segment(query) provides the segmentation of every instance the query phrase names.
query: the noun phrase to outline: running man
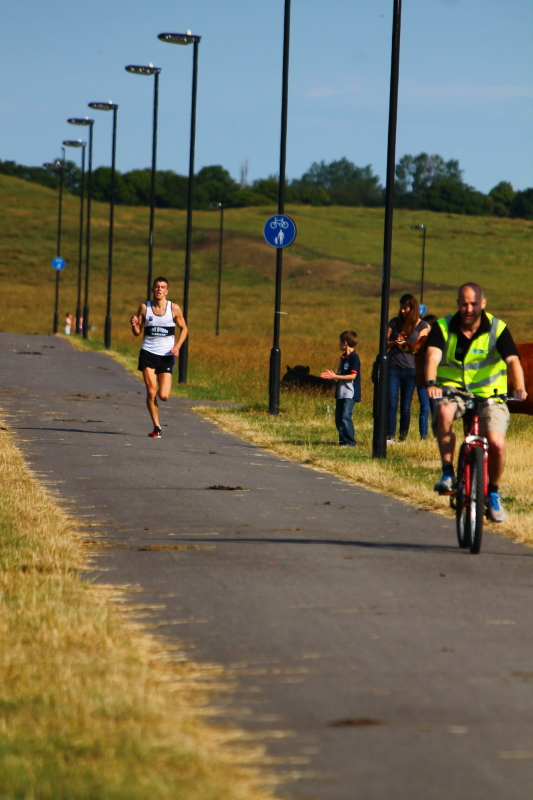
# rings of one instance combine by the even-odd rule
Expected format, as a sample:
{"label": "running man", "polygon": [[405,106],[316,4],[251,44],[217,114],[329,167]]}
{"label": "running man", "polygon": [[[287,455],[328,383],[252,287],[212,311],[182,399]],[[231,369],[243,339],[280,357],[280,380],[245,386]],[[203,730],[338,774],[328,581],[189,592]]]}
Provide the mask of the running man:
{"label": "running man", "polygon": [[[143,373],[147,394],[146,402],[154,427],[153,431],[148,434],[151,438],[161,438],[162,432],[159,419],[158,400],[167,401],[171,395],[172,376],[175,360],[183,343],[187,337],[188,329],[180,307],[166,299],[168,292],[168,280],[162,276],[154,280],[152,290],[152,300],[141,304],[136,316],[132,316],[130,320],[133,334],[139,337],[144,327],[144,338],[139,357],[138,368]],[[175,325],[180,328],[180,335],[177,343],[175,337]]]}

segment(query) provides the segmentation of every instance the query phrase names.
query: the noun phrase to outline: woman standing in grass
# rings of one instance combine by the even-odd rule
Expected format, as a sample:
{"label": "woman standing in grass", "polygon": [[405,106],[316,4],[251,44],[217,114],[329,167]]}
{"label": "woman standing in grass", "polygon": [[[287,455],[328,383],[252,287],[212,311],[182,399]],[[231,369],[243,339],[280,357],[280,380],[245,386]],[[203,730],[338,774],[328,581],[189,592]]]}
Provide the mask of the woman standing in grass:
{"label": "woman standing in grass", "polygon": [[389,380],[389,409],[387,439],[388,444],[395,443],[398,405],[400,404],[400,441],[404,441],[407,437],[410,424],[410,409],[415,386],[415,377],[416,373],[414,352],[418,349],[423,339],[427,337],[430,327],[428,323],[419,318],[419,305],[417,300],[412,294],[404,294],[400,299],[400,306],[398,316],[390,320],[387,335],[387,346],[389,350],[390,375]]}

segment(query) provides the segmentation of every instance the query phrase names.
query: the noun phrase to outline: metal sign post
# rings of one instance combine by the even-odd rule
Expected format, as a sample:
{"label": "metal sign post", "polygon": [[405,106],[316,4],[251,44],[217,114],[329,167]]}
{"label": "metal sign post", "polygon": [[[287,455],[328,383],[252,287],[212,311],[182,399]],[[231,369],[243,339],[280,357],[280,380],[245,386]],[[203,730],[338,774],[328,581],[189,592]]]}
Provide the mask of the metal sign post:
{"label": "metal sign post", "polygon": [[[278,206],[278,214],[280,218],[284,215],[285,197],[286,155],[287,122],[288,110],[288,92],[290,37],[290,0],[285,0],[284,19],[283,61],[282,80],[282,98],[281,121],[279,185]],[[281,354],[279,345],[280,327],[280,316],[282,277],[282,260],[283,246],[277,246],[276,271],[275,306],[273,344],[271,351],[270,360],[269,391],[269,413],[276,416],[279,412],[280,372]]]}
{"label": "metal sign post", "polygon": [[394,0],[393,15],[391,69],[388,135],[387,172],[385,206],[384,240],[381,305],[380,338],[380,349],[373,368],[374,390],[374,424],[372,456],[385,459],[387,450],[387,425],[389,394],[389,358],[387,350],[387,335],[389,308],[394,197],[395,179],[395,158],[399,75],[401,12],[402,0]]}

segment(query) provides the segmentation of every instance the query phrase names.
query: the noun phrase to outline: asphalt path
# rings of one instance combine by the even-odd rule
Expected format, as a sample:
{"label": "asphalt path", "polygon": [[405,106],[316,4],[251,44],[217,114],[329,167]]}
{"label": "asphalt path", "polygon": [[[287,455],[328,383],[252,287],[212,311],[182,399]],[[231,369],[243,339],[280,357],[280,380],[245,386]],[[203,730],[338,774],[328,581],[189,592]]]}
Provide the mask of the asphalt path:
{"label": "asphalt path", "polygon": [[163,439],[151,440],[142,384],[104,354],[77,351],[61,338],[0,334],[0,406],[30,464],[86,526],[87,538],[99,540],[97,566],[90,580],[139,587],[134,600],[152,608],[147,619],[168,643],[182,643],[195,661],[222,665],[233,688],[214,703],[215,721],[231,722],[266,744],[272,768],[286,779],[277,790],[278,797],[337,800],[521,800],[533,794],[533,680],[532,623],[533,551],[494,534],[487,534],[479,557],[457,549],[453,520],[423,512],[388,497],[288,461],[225,432],[193,411],[191,401],[172,398],[162,409]]}

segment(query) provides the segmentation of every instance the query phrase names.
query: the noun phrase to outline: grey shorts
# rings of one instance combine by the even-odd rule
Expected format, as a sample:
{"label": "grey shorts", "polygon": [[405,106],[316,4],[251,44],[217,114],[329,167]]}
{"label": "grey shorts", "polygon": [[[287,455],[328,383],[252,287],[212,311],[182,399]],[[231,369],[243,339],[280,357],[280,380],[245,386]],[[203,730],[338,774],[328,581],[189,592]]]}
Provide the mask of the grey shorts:
{"label": "grey shorts", "polygon": [[[480,426],[480,434],[485,437],[488,431],[499,431],[505,435],[509,426],[510,414],[507,404],[502,402],[490,402],[482,405],[479,410]],[[432,402],[433,411],[432,420],[434,434],[436,429],[438,414],[438,410],[440,406],[450,402],[454,403],[456,408],[455,412],[454,419],[458,419],[464,416],[466,409],[466,400],[471,396],[467,393],[455,391],[453,397],[435,398]]]}

